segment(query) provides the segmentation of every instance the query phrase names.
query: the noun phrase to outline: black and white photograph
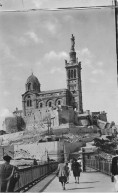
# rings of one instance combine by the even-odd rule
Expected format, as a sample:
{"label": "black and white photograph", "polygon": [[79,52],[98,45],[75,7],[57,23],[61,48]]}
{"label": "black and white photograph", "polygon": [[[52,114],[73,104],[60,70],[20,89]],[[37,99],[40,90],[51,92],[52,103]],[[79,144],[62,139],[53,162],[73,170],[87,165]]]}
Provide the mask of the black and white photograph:
{"label": "black and white photograph", "polygon": [[0,0],[0,192],[3,193],[72,193],[114,193],[118,192],[118,88],[117,84],[118,52],[118,4],[117,0],[15,0]]}

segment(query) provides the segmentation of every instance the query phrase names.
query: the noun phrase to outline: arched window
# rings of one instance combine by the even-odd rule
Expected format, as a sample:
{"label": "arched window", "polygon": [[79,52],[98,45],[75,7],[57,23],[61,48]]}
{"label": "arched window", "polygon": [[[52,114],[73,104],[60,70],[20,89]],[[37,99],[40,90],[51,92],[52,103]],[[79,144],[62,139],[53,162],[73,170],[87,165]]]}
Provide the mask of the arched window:
{"label": "arched window", "polygon": [[68,77],[70,80],[70,70],[68,70]]}
{"label": "arched window", "polygon": [[28,100],[30,101],[30,108],[32,105],[32,100]]}
{"label": "arched window", "polygon": [[41,104],[40,102],[40,108],[44,107],[43,106],[42,102]]}
{"label": "arched window", "polygon": [[49,107],[53,106],[52,105],[51,100],[49,103]]}
{"label": "arched window", "polygon": [[73,70],[71,70],[71,78],[73,78]]}
{"label": "arched window", "polygon": [[32,101],[30,96],[28,96],[27,99],[27,107],[31,107],[32,105]]}
{"label": "arched window", "polygon": [[61,101],[59,99],[58,101],[58,105],[61,105]]}
{"label": "arched window", "polygon": [[76,69],[74,69],[74,78],[76,78]]}
{"label": "arched window", "polygon": [[29,107],[29,100],[27,100],[27,107]]}

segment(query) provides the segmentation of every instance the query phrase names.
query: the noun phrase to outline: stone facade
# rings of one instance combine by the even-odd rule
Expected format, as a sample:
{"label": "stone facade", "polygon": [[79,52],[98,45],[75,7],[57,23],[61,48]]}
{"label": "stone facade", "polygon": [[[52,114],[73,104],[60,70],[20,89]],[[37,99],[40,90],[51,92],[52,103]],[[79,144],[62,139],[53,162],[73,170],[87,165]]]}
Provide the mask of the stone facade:
{"label": "stone facade", "polygon": [[66,60],[65,62],[65,66],[67,75],[67,89],[61,89],[45,91],[41,91],[40,83],[38,79],[34,76],[33,72],[28,78],[25,85],[26,89],[26,91],[22,96],[23,117],[25,120],[27,126],[31,128],[31,126],[37,126],[37,128],[45,127],[46,122],[48,123],[49,119],[50,119],[52,126],[58,126],[61,124],[69,123],[73,123],[74,121],[74,114],[75,116],[74,110],[78,112],[78,113],[82,113],[83,112],[82,99],[81,76],[81,62],[78,62],[74,46],[75,46],[75,39],[73,35],[72,34],[71,41],[71,49],[69,54],[70,58],[69,64]]}
{"label": "stone facade", "polygon": [[68,89],[71,93],[73,97],[74,103],[73,102],[73,107],[76,108],[76,109],[80,114],[83,113],[82,95],[81,76],[81,62],[78,62],[78,58],[76,58],[75,45],[75,38],[72,33],[71,42],[71,49],[69,54],[70,58],[69,62],[68,63],[66,59],[65,61],[65,65],[67,76],[67,87]]}
{"label": "stone facade", "polygon": [[23,118],[21,117],[23,116],[17,116],[17,115],[13,117],[6,117],[4,123],[4,129],[6,132],[7,133],[13,133],[17,132],[22,131],[26,128],[26,123],[25,123]]}

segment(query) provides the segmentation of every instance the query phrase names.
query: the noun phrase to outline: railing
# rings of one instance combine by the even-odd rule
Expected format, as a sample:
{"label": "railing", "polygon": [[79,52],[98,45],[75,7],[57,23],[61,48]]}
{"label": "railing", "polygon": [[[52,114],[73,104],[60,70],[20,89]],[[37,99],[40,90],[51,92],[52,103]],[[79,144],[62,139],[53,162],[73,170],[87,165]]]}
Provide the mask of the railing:
{"label": "railing", "polygon": [[111,162],[107,161],[103,161],[95,159],[86,159],[85,167],[86,165],[88,167],[96,170],[106,174],[109,175],[111,175]]}
{"label": "railing", "polygon": [[15,187],[15,191],[14,189],[15,192],[20,192],[21,190],[25,190],[25,188],[32,186],[35,182],[40,180],[46,176],[47,175],[51,173],[57,169],[57,167],[58,163],[56,162],[52,163],[36,166],[33,166],[28,168],[20,169],[20,178]]}

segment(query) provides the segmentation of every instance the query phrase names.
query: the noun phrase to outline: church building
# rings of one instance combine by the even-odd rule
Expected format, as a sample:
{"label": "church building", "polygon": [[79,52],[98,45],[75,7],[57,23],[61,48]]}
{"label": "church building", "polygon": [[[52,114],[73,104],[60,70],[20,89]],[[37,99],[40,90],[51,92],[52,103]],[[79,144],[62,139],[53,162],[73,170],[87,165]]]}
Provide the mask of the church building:
{"label": "church building", "polygon": [[26,92],[22,95],[22,110],[18,110],[18,107],[13,113],[14,117],[9,117],[5,119],[5,127],[6,132],[15,132],[23,130],[39,130],[37,131],[44,130],[48,130],[52,128],[56,130],[57,129],[69,128],[70,125],[79,126],[89,126],[93,124],[97,125],[97,119],[107,122],[107,117],[105,112],[97,112],[91,113],[88,109],[85,113],[83,110],[82,95],[81,72],[81,62],[78,62],[78,58],[76,57],[75,44],[75,38],[72,33],[70,40],[70,44],[69,61],[65,60],[65,68],[66,74],[67,88],[54,90],[42,91],[40,83],[37,77],[32,73],[28,78],[25,85]]}
{"label": "church building", "polygon": [[[65,68],[66,74],[67,88],[54,90],[42,91],[41,89],[41,85],[37,77],[32,73],[28,78],[26,82],[25,87],[26,90],[24,94],[22,94],[22,110],[18,110],[18,107],[13,113],[14,117],[9,118],[9,117],[5,120],[6,130],[8,130],[8,132],[14,132],[18,130],[17,125],[18,119],[20,119],[20,121],[18,122],[24,121],[24,125],[22,122],[21,125],[21,130],[25,129],[29,130],[33,130],[34,128],[38,130],[45,129],[49,128],[49,126],[56,129],[56,127],[58,128],[62,128],[59,126],[64,126],[66,127],[71,124],[79,125],[78,116],[80,119],[80,115],[83,115],[82,93],[81,78],[81,62],[78,62],[78,58],[76,57],[75,46],[75,38],[72,33],[72,35],[70,39],[70,44],[69,61],[65,60]],[[84,116],[84,121],[86,120]],[[87,122],[88,124],[88,119]]]}
{"label": "church building", "polygon": [[54,108],[60,106],[70,106],[79,113],[83,113],[82,96],[81,77],[81,62],[78,62],[78,58],[76,58],[75,45],[75,38],[72,33],[71,42],[71,46],[69,54],[70,58],[68,63],[66,59],[65,62],[65,66],[67,78],[66,77],[67,83],[67,89],[61,89],[45,91],[41,91],[41,86],[39,81],[37,77],[32,73],[28,78],[25,85],[26,89],[26,91],[22,96],[23,115],[24,117],[28,117],[34,114],[38,111],[40,112],[42,109],[47,108]]}

